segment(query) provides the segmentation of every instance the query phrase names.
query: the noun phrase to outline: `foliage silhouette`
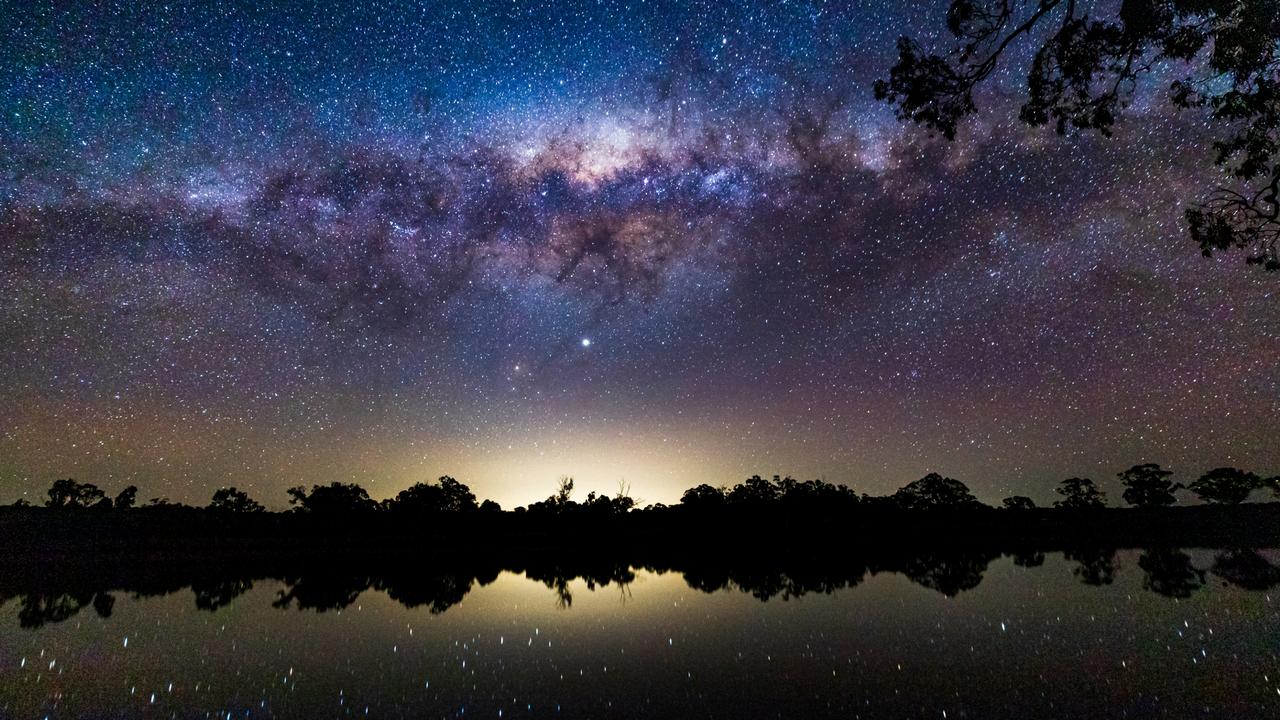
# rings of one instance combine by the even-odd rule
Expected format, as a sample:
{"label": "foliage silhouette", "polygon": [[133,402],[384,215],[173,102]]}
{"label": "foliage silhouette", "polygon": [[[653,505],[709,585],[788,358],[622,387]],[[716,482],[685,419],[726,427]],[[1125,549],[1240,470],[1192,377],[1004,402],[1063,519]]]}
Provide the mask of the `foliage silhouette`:
{"label": "foliage silhouette", "polygon": [[1224,582],[1251,591],[1265,591],[1280,586],[1280,568],[1270,562],[1253,549],[1243,548],[1236,548],[1223,551],[1216,556],[1210,571],[1214,575],[1224,580]]}
{"label": "foliage silhouette", "polygon": [[1003,499],[1002,506],[1004,509],[1015,510],[1026,510],[1035,509],[1036,505],[1032,499],[1025,496],[1014,495]]}
{"label": "foliage silhouette", "polygon": [[56,508],[87,508],[96,506],[106,498],[104,492],[95,485],[90,483],[79,483],[72,479],[61,479],[54,482],[47,492],[48,499],[45,503],[47,507]]}
{"label": "foliage silhouette", "polygon": [[775,475],[772,480],[767,480],[758,475],[753,475],[740,484],[734,486],[727,495],[727,501],[732,505],[748,507],[752,506],[759,507],[767,505],[775,501],[781,496],[781,478]]}
{"label": "foliage silhouette", "polygon": [[393,600],[408,608],[425,607],[432,614],[439,614],[460,603],[475,584],[486,585],[497,575],[479,577],[474,573],[455,571],[446,571],[435,573],[397,573],[390,577],[378,578],[373,585],[375,589],[383,591]]}
{"label": "foliage silhouette", "polygon": [[195,605],[197,609],[213,612],[223,607],[230,605],[233,600],[252,589],[254,583],[251,579],[241,578],[231,578],[225,579],[219,578],[211,581],[198,580],[192,583],[191,588],[195,596]]}
{"label": "foliage silhouette", "polygon": [[1054,491],[1064,499],[1054,501],[1054,507],[1074,509],[1087,508],[1101,508],[1105,506],[1105,494],[1098,489],[1091,479],[1074,477],[1062,481]]}
{"label": "foliage silhouette", "polygon": [[130,485],[117,494],[113,502],[113,507],[117,509],[129,509],[135,507],[138,487]]}
{"label": "foliage silhouette", "polygon": [[909,510],[919,510],[941,508],[974,508],[981,505],[964,484],[957,480],[934,473],[929,473],[924,477],[909,484],[900,489],[892,496],[893,500],[899,507]]}
{"label": "foliage silhouette", "polygon": [[701,511],[710,510],[723,507],[726,503],[726,490],[722,487],[713,487],[704,483],[685,491],[681,498],[680,503],[682,507]]}
{"label": "foliage silhouette", "polygon": [[252,499],[248,494],[233,487],[223,487],[214,492],[208,508],[213,511],[239,513],[257,513],[262,512],[266,509],[259,503]]}
{"label": "foliage silhouette", "polygon": [[441,476],[436,484],[418,483],[402,491],[386,504],[386,508],[400,515],[419,517],[444,513],[457,513],[474,511],[478,509],[475,496],[468,487],[450,476]]}
{"label": "foliage silhouette", "polygon": [[1222,188],[1185,213],[1190,234],[1205,255],[1236,248],[1245,249],[1247,262],[1280,271],[1280,163],[1280,3],[1251,0],[1122,0],[1112,20],[1092,15],[1073,0],[1039,0],[1027,4],[1001,0],[952,0],[946,22],[955,43],[943,54],[932,53],[907,36],[898,39],[898,59],[887,77],[874,83],[875,97],[893,104],[900,119],[913,121],[954,140],[961,120],[977,110],[973,91],[996,73],[1003,55],[1018,42],[1041,42],[1028,69],[1027,96],[1019,117],[1033,127],[1052,123],[1060,135],[1074,129],[1095,130],[1108,137],[1140,83],[1152,70],[1186,64],[1187,74],[1171,82],[1169,98],[1174,108],[1206,110],[1218,133],[1215,161],[1239,181],[1255,183],[1253,189]]}
{"label": "foliage silhouette", "polygon": [[1153,463],[1144,463],[1132,467],[1118,474],[1121,484],[1125,486],[1122,498],[1129,504],[1141,507],[1159,507],[1171,505],[1176,502],[1175,491],[1182,488],[1181,484],[1171,482],[1167,478],[1173,473]]}
{"label": "foliage silhouette", "polygon": [[1146,549],[1138,558],[1138,565],[1144,572],[1143,587],[1158,594],[1174,598],[1187,598],[1205,584],[1205,572],[1193,566],[1191,557],[1180,550],[1164,548]]}
{"label": "foliage silhouette", "polygon": [[907,562],[902,572],[913,581],[923,586],[937,591],[948,597],[954,597],[961,592],[975,588],[979,585],[989,564],[1000,553],[957,552],[913,555]]}
{"label": "foliage silhouette", "polygon": [[290,504],[297,506],[299,510],[321,516],[336,517],[348,514],[357,514],[375,511],[377,506],[365,489],[355,484],[333,482],[328,485],[313,485],[311,491],[307,492],[301,485],[289,489]]}
{"label": "foliage silhouette", "polygon": [[1113,582],[1119,566],[1114,549],[1077,548],[1064,552],[1064,558],[1077,563],[1071,572],[1085,584],[1095,586],[1108,585]]}
{"label": "foliage silhouette", "polygon": [[1244,502],[1253,490],[1265,487],[1262,479],[1252,473],[1229,467],[1221,467],[1209,471],[1186,487],[1198,496],[1202,501],[1220,504],[1238,504]]}
{"label": "foliage silhouette", "polygon": [[300,610],[313,610],[319,613],[323,612],[341,610],[353,604],[360,594],[371,586],[372,578],[367,575],[333,572],[289,577],[285,579],[286,588],[279,591],[277,598],[273,603],[274,607],[285,609],[295,606]]}
{"label": "foliage silhouette", "polygon": [[19,624],[21,628],[36,629],[48,624],[60,623],[73,617],[85,607],[92,606],[99,617],[106,618],[111,616],[115,600],[109,593],[86,591],[65,593],[47,594],[35,593],[24,595],[20,604],[18,615]]}

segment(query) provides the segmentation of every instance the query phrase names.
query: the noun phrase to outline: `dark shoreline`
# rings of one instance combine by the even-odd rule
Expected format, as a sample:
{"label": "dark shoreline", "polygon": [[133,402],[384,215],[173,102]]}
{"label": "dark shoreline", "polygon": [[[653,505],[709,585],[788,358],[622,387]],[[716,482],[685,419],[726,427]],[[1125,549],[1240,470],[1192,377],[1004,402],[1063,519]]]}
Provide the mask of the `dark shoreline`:
{"label": "dark shoreline", "polygon": [[1155,508],[1117,508],[1004,510],[991,508],[916,510],[872,508],[835,512],[791,512],[780,509],[727,508],[707,513],[676,508],[612,515],[538,515],[511,512],[443,514],[403,518],[380,513],[325,518],[303,513],[224,513],[185,507],[107,511],[0,507],[0,543],[5,561],[63,561],[77,557],[136,553],[201,556],[387,552],[456,556],[543,553],[625,556],[658,551],[694,555],[747,556],[805,548],[829,553],[877,551],[887,549],[1026,547],[1046,551],[1085,547],[1280,547],[1280,503]]}
{"label": "dark shoreline", "polygon": [[[321,611],[345,608],[366,590],[380,590],[402,604],[440,612],[460,602],[475,585],[486,585],[506,570],[545,584],[560,605],[572,604],[571,582],[581,578],[591,587],[629,584],[637,569],[681,573],[692,590],[707,592],[736,588],[763,601],[850,588],[879,573],[897,573],[924,587],[951,597],[979,586],[990,563],[1004,556],[1028,569],[1044,564],[1046,553],[1061,553],[1082,585],[1109,585],[1122,572],[1142,572],[1142,588],[1173,598],[1188,597],[1212,580],[1254,591],[1280,587],[1280,566],[1255,549],[1280,548],[1280,502],[1235,506],[1011,510],[986,509],[909,511],[881,509],[836,513],[757,512],[742,508],[709,513],[675,509],[610,516],[534,516],[518,513],[466,513],[408,520],[380,515],[325,519],[301,513],[228,514],[183,507],[105,512],[0,507],[0,605],[17,598],[20,625],[32,628],[65,620],[88,608],[108,617],[118,592],[146,598],[191,589],[197,608],[212,611],[224,606],[261,581],[280,581],[275,607]],[[1213,561],[1195,563],[1185,548],[1214,549]],[[1117,560],[1119,549],[1141,550],[1135,568]]]}

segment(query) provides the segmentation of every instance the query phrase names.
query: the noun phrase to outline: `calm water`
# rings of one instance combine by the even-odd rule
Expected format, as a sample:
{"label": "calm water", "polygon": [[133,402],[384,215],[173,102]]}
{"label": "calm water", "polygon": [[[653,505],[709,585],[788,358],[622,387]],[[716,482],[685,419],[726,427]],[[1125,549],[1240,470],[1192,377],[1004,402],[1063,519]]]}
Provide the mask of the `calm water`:
{"label": "calm water", "polygon": [[200,609],[191,588],[143,598],[118,589],[107,599],[41,597],[13,597],[0,607],[0,715],[6,718],[141,717],[646,717],[1036,718],[1041,717],[1280,717],[1280,613],[1274,551],[1239,556],[1224,565],[1217,551],[1194,550],[1177,558],[1121,550],[1115,568],[1081,564],[1054,553],[1032,568],[1004,556],[989,562],[979,584],[942,585],[918,573],[877,572],[849,580],[851,587],[796,596],[766,579],[744,592],[739,582],[711,592],[693,588],[680,573],[636,570],[630,582],[538,581],[507,571],[442,603],[359,586],[309,601],[302,581],[264,579],[201,590]]}

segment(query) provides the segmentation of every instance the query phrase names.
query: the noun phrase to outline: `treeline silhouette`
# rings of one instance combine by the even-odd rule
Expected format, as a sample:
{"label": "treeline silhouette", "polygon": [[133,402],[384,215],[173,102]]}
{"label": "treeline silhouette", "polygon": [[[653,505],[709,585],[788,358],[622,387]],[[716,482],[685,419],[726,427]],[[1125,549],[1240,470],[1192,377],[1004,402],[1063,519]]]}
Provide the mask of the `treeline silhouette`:
{"label": "treeline silhouette", "polygon": [[[893,572],[949,598],[978,587],[990,563],[1005,555],[1022,567],[1038,567],[1047,561],[1044,551],[1023,550],[951,549],[916,552],[885,551],[824,557],[784,554],[732,560],[706,555],[659,554],[634,565],[595,552],[555,558],[535,554],[501,562],[490,557],[437,558],[424,565],[406,556],[371,558],[315,557],[304,560],[247,556],[217,563],[117,557],[87,564],[0,563],[0,606],[17,599],[19,624],[30,629],[70,619],[88,607],[104,619],[112,614],[118,593],[137,598],[165,596],[190,588],[196,610],[217,611],[265,580],[280,583],[272,604],[276,608],[319,612],[336,611],[351,606],[365,591],[380,591],[407,608],[424,608],[436,615],[460,603],[475,586],[487,586],[506,570],[546,585],[557,607],[573,606],[572,582],[583,580],[589,589],[617,587],[625,598],[638,570],[681,573],[690,588],[709,593],[735,589],[763,601],[791,599],[856,587],[870,576]],[[1188,598],[1212,579],[1247,591],[1266,591],[1280,586],[1280,567],[1253,547],[1218,550],[1207,565],[1198,567],[1190,554],[1179,547],[1142,548],[1136,562],[1144,589],[1171,598]],[[1121,568],[1116,549],[1076,548],[1062,554],[1080,583],[1095,586],[1112,584]]]}
{"label": "treeline silhouette", "polygon": [[[432,483],[418,483],[385,500],[375,501],[360,485],[336,482],[288,489],[290,510],[274,513],[234,486],[216,489],[206,507],[194,507],[160,498],[138,506],[136,487],[128,487],[112,497],[96,485],[63,478],[52,483],[43,507],[22,503],[0,508],[0,541],[13,552],[59,557],[148,547],[164,552],[213,552],[259,544],[266,553],[406,541],[455,552],[518,546],[557,548],[590,541],[624,549],[653,545],[688,548],[711,541],[730,540],[746,554],[760,545],[822,541],[830,546],[888,542],[901,547],[960,542],[978,545],[1024,541],[1042,544],[1259,546],[1280,545],[1280,503],[1244,503],[1251,495],[1280,496],[1276,480],[1233,468],[1216,468],[1184,485],[1157,464],[1135,465],[1118,474],[1127,508],[1108,507],[1105,493],[1089,478],[1072,477],[1059,483],[1052,507],[1039,507],[1027,496],[1011,496],[995,507],[980,503],[964,483],[932,472],[887,496],[860,495],[846,486],[815,480],[754,476],[730,488],[701,484],[686,491],[678,504],[639,507],[624,484],[613,496],[589,493],[583,501],[573,500],[574,480],[565,476],[547,499],[506,512],[493,500],[479,501],[467,485],[447,475]],[[1176,507],[1179,493],[1195,495],[1203,504]]]}
{"label": "treeline silhouette", "polygon": [[[963,482],[931,472],[888,496],[859,495],[849,487],[820,480],[803,481],[775,475],[770,480],[756,475],[732,487],[702,484],[685,491],[677,507],[694,510],[775,505],[782,508],[853,507],[861,505],[908,510],[986,508]],[[441,476],[436,483],[417,483],[388,499],[376,502],[359,484],[333,482],[327,485],[297,486],[286,490],[292,512],[331,515],[382,512],[401,517],[423,517],[451,513],[503,511],[492,499],[479,502],[469,487],[450,476]],[[1214,468],[1186,485],[1171,481],[1172,472],[1152,463],[1135,465],[1117,475],[1124,488],[1122,498],[1128,505],[1138,507],[1165,507],[1177,503],[1176,492],[1186,489],[1204,503],[1230,505],[1243,503],[1256,490],[1268,490],[1280,498],[1280,475],[1264,479],[1257,474],[1229,467]],[[147,504],[137,507],[138,487],[128,486],[112,498],[94,484],[59,478],[48,488],[45,508],[83,510],[191,508],[162,497],[152,498]],[[517,513],[565,515],[579,513],[613,515],[638,511],[661,511],[669,508],[661,503],[640,508],[624,483],[613,497],[590,492],[583,502],[573,501],[574,479],[563,476],[550,498],[513,510]],[[1091,479],[1075,477],[1064,480],[1055,488],[1057,509],[1106,507],[1106,496]],[[203,509],[219,513],[261,513],[267,508],[236,487],[220,487]],[[1033,499],[1017,495],[1004,498],[1000,507],[1011,510],[1036,509]],[[12,507],[31,508],[29,501],[19,500]]]}

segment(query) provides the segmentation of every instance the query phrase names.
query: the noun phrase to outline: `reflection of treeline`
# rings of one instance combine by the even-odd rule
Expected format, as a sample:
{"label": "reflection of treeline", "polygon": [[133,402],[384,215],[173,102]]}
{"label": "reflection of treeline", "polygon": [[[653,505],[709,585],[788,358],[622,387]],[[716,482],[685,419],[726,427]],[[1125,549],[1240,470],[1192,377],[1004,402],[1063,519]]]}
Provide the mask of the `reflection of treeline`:
{"label": "reflection of treeline", "polygon": [[[440,613],[461,602],[474,586],[491,584],[503,570],[518,573],[545,585],[558,607],[573,605],[572,583],[583,582],[589,588],[618,587],[625,598],[637,568],[682,574],[689,587],[706,593],[736,589],[762,600],[798,598],[811,593],[827,594],[861,584],[867,577],[883,573],[898,573],[916,584],[950,597],[977,587],[990,563],[1005,554],[1024,568],[1044,565],[1045,552],[1033,550],[987,550],[978,548],[823,557],[788,554],[727,561],[709,556],[652,555],[638,566],[598,552],[557,558],[534,555],[512,562],[497,562],[481,556],[441,558],[424,564],[404,558],[303,556],[271,559],[244,556],[219,563],[119,556],[87,564],[8,564],[0,576],[0,606],[16,598],[20,625],[32,628],[69,619],[89,607],[102,618],[111,616],[119,593],[138,598],[169,595],[190,588],[197,610],[217,611],[264,580],[280,581],[273,607],[320,612],[341,610],[353,604],[365,591],[379,591],[404,606]],[[1197,566],[1190,554],[1178,548],[1158,547],[1141,550],[1136,561],[1144,589],[1171,598],[1187,598],[1205,585],[1210,574],[1225,584],[1253,592],[1280,587],[1280,568],[1256,549],[1240,548],[1218,551],[1206,566]],[[1116,550],[1080,547],[1062,553],[1078,581],[1087,585],[1112,584],[1119,570]]]}
{"label": "reflection of treeline", "polygon": [[[1280,542],[1280,503],[1244,503],[1252,494],[1274,495],[1277,480],[1230,468],[1214,469],[1184,486],[1158,465],[1144,463],[1118,474],[1128,508],[1107,508],[1104,493],[1087,477],[1061,481],[1053,507],[1038,507],[1026,496],[1009,497],[997,508],[979,502],[962,482],[932,473],[887,496],[873,497],[830,482],[754,476],[731,488],[699,485],[686,491],[677,505],[654,504],[639,509],[625,486],[613,495],[588,494],[581,502],[573,498],[574,480],[565,477],[548,499],[506,512],[491,500],[479,501],[468,486],[446,475],[434,483],[418,483],[385,500],[376,501],[359,485],[344,483],[290,488],[290,511],[272,512],[237,488],[218,488],[206,507],[193,507],[158,499],[137,507],[137,489],[130,486],[111,498],[97,486],[66,479],[53,483],[44,506],[0,507],[0,538],[11,548],[45,553],[96,551],[186,542],[195,549],[271,540],[294,548],[327,544],[371,543],[410,536],[438,549],[531,545],[553,546],[605,541],[617,546],[666,545],[687,547],[713,540],[741,543],[756,537],[821,540],[844,544],[888,542],[901,546],[962,542],[1102,543],[1115,546],[1168,545],[1269,545]],[[1204,504],[1172,507],[1183,490],[1195,494]]]}

